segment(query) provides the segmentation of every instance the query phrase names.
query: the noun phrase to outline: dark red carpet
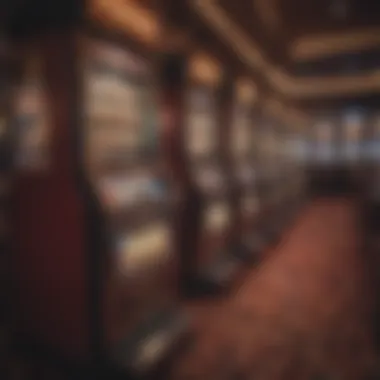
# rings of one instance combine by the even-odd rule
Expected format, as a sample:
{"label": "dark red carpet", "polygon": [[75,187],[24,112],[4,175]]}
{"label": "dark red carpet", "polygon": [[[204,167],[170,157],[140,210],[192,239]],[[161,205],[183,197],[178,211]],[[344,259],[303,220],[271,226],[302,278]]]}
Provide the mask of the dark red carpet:
{"label": "dark red carpet", "polygon": [[172,369],[171,378],[177,380],[188,379],[201,380],[244,379],[267,380],[282,379],[286,380],[305,379],[367,379],[369,370],[375,365],[370,320],[371,298],[365,252],[363,252],[357,212],[354,204],[349,200],[323,199],[314,202],[305,208],[277,248],[268,253],[261,267],[251,270],[243,284],[225,300],[206,301],[192,308],[199,337],[191,347],[176,362]]}

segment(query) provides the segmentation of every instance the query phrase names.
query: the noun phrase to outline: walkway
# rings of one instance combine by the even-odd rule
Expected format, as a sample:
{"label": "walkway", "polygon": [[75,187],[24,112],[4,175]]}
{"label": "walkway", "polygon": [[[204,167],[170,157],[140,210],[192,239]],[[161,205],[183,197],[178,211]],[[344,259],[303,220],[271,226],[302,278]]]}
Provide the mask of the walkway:
{"label": "walkway", "polygon": [[317,200],[307,207],[279,246],[270,253],[261,268],[252,271],[239,289],[227,299],[215,302],[213,306],[205,306],[198,311],[198,328],[199,337],[191,347],[173,367],[172,380],[246,380],[351,379],[356,380],[367,379],[365,375],[373,360],[369,323],[370,295],[362,249],[355,207],[349,200]]}

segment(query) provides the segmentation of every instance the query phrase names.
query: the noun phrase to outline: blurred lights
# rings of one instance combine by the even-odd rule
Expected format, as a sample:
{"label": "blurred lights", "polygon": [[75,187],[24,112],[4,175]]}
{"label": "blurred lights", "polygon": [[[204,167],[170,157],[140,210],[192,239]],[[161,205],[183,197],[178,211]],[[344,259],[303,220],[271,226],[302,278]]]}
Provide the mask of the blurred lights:
{"label": "blurred lights", "polygon": [[290,52],[292,59],[301,61],[319,58],[368,49],[376,47],[380,44],[380,28],[368,28],[361,30],[351,32],[328,34],[319,34],[300,37],[292,44]]}
{"label": "blurred lights", "polygon": [[214,59],[205,53],[201,52],[196,53],[198,54],[194,54],[189,63],[189,74],[191,78],[197,80],[215,85],[220,81],[222,74],[222,69]]}
{"label": "blurred lights", "polygon": [[252,81],[245,79],[242,79],[238,80],[236,88],[237,92],[237,96],[240,101],[247,102],[254,102],[257,100],[258,96],[258,91],[257,87]]}
{"label": "blurred lights", "polygon": [[136,2],[124,0],[91,0],[89,10],[90,14],[89,16],[95,20],[106,24],[110,24],[120,30],[127,31],[135,36],[143,42],[151,44],[157,44],[161,39],[162,26],[154,12],[147,10],[136,4]]}

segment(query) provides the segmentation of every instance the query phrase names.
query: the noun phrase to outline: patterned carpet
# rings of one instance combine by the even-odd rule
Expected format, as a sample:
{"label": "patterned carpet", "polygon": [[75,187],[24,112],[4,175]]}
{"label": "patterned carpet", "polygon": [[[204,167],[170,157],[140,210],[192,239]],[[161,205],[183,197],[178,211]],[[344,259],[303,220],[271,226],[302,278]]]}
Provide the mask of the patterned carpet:
{"label": "patterned carpet", "polygon": [[243,284],[227,298],[189,305],[195,319],[197,337],[189,348],[176,362],[172,369],[171,379],[176,380],[246,380],[344,379],[369,379],[368,371],[374,364],[370,321],[371,299],[365,255],[361,246],[361,236],[355,206],[348,200],[337,200],[322,199],[314,202],[305,208],[279,246],[269,252],[261,267],[251,270]]}

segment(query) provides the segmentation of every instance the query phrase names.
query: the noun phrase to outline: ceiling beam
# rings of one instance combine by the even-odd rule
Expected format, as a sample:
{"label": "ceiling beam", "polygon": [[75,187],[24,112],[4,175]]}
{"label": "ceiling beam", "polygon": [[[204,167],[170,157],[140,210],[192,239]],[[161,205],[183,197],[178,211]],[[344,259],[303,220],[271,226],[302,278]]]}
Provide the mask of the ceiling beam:
{"label": "ceiling beam", "polygon": [[291,75],[273,63],[252,39],[252,38],[243,31],[240,26],[233,22],[229,16],[222,8],[217,0],[192,0],[191,4],[195,11],[206,20],[215,31],[224,39],[243,62],[253,69],[261,73],[274,90],[290,98],[299,99],[325,97],[335,97],[358,94],[380,92],[380,75],[378,71],[352,76],[345,76],[310,78],[298,78]]}
{"label": "ceiling beam", "polygon": [[157,15],[154,11],[142,7],[134,1],[116,0],[92,0],[88,9],[88,16],[90,19],[119,30],[122,30],[132,35],[142,42],[147,44],[154,45],[160,44],[161,31],[161,27],[159,19]]}
{"label": "ceiling beam", "polygon": [[318,34],[306,36],[298,38],[291,44],[289,53],[292,60],[297,61],[307,61],[323,59],[338,55],[360,52],[380,47],[380,27],[375,28],[367,28],[349,32]]}

